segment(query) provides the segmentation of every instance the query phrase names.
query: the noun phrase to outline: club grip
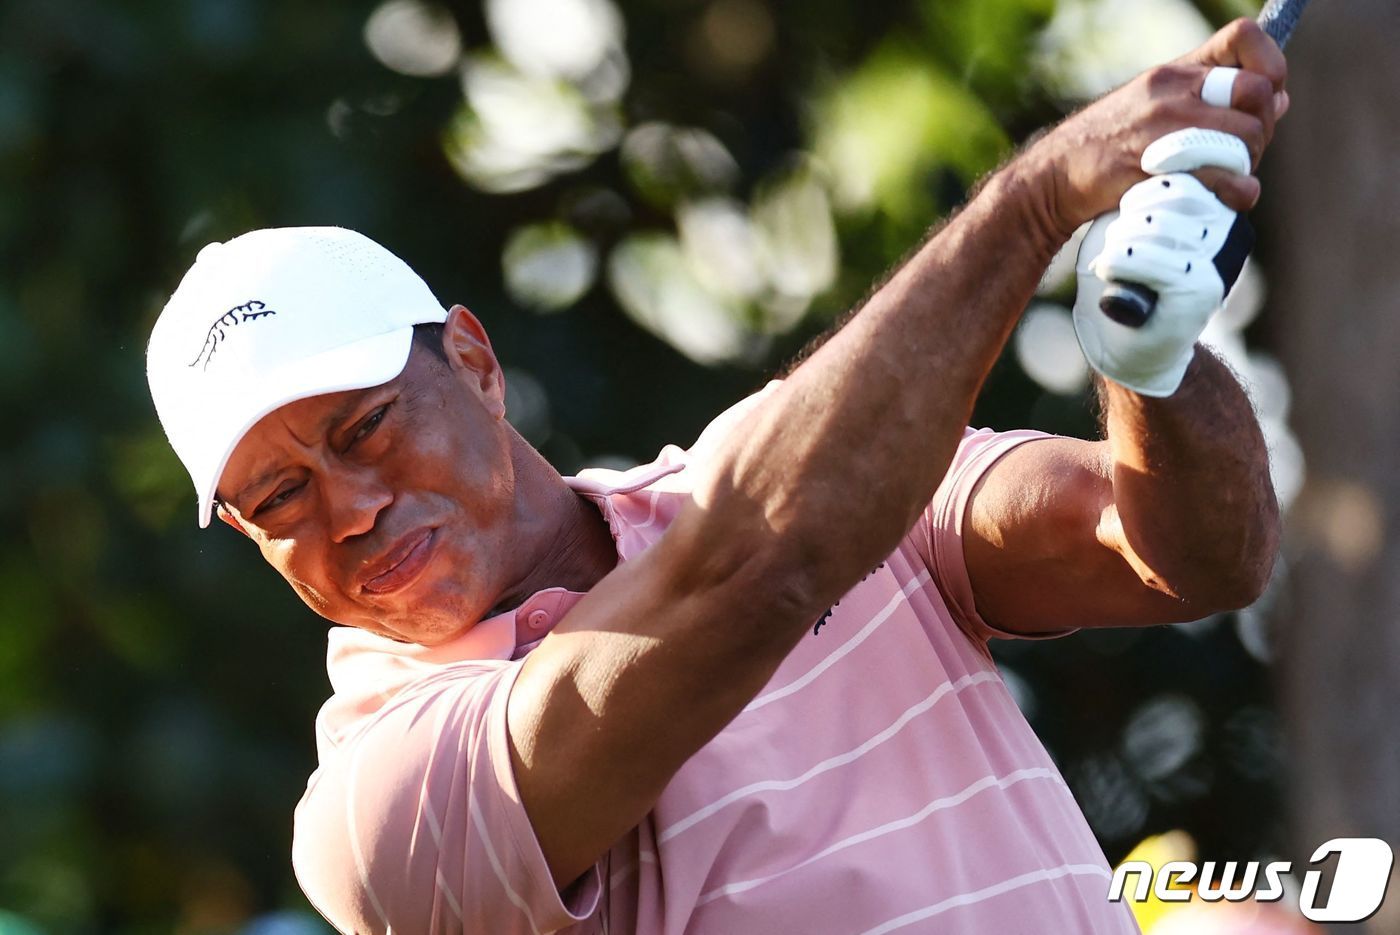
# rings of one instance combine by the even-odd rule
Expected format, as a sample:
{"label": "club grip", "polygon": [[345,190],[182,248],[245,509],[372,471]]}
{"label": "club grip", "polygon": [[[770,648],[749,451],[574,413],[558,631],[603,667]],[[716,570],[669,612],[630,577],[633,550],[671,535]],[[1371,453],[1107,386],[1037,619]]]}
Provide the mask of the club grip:
{"label": "club grip", "polygon": [[1126,327],[1139,328],[1146,324],[1154,312],[1158,298],[1157,292],[1146,286],[1130,282],[1111,281],[1106,287],[1100,298],[1099,305],[1101,310],[1108,318]]}
{"label": "club grip", "polygon": [[[1100,309],[1110,319],[1126,327],[1137,328],[1144,326],[1155,312],[1158,296],[1154,290],[1142,284],[1122,281],[1110,281],[1100,298]],[[1255,231],[1245,215],[1238,214],[1219,253],[1214,257],[1213,262],[1227,295],[1235,283],[1255,242]]]}

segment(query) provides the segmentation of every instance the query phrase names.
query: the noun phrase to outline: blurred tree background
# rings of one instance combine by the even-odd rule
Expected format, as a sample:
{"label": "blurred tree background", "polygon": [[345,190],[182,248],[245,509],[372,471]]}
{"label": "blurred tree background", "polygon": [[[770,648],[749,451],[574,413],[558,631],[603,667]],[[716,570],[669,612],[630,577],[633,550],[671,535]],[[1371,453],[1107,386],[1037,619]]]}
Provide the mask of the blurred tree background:
{"label": "blurred tree background", "polygon": [[[484,320],[507,370],[510,418],[561,469],[649,460],[663,443],[687,443],[713,414],[763,383],[800,344],[826,327],[1036,128],[1255,8],[1245,0],[895,0],[885,3],[755,0],[429,0],[104,2],[95,0],[2,0],[0,13],[0,393],[10,418],[0,457],[0,932],[286,934],[324,931],[290,877],[290,812],[314,763],[311,721],[325,694],[324,628],[231,529],[197,530],[190,482],[162,436],[144,385],[144,341],[162,304],[201,245],[262,226],[337,224],[362,230],[408,260],[446,303],[464,301]],[[1184,828],[1207,859],[1269,858],[1291,848],[1283,807],[1291,769],[1270,687],[1269,604],[1288,589],[1280,582],[1255,609],[1182,626],[997,647],[1007,680],[1075,790],[1112,862],[1148,834]],[[1064,305],[1072,293],[1062,258],[993,374],[977,412],[977,424],[1093,435],[1087,376]],[[1278,239],[1265,227],[1259,256],[1209,335],[1249,382],[1271,442],[1280,497],[1288,504],[1303,484],[1302,452],[1288,429],[1289,381],[1267,350],[1274,330],[1258,314]]]}

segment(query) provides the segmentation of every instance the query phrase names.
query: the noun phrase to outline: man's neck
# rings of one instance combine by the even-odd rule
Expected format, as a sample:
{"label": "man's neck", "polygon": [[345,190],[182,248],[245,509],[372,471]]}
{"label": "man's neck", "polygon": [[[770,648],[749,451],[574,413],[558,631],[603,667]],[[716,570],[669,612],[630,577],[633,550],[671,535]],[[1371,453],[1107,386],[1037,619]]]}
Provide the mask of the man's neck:
{"label": "man's neck", "polygon": [[559,587],[578,592],[588,591],[617,564],[616,548],[606,521],[598,508],[568,487],[558,473],[531,448],[523,458],[517,458],[517,495],[523,495],[525,484],[546,490],[544,507],[522,517],[521,536],[525,543],[537,543],[541,547],[527,550],[528,566],[491,611],[492,615],[517,607],[531,595],[545,589]]}

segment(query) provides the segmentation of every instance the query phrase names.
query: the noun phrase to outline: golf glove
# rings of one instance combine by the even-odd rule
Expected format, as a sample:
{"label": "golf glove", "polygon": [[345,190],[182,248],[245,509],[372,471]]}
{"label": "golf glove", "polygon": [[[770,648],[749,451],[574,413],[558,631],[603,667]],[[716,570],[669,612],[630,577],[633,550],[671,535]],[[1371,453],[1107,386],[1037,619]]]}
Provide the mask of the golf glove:
{"label": "golf glove", "polygon": [[[1182,152],[1192,147],[1174,146],[1175,159],[1144,159],[1144,169],[1168,172],[1140,182],[1124,194],[1118,211],[1101,216],[1092,224],[1079,249],[1076,265],[1078,292],[1072,315],[1080,346],[1092,367],[1108,378],[1145,396],[1166,397],[1176,392],[1192,359],[1194,344],[1238,274],[1253,238],[1247,222],[1221,203],[1206,187],[1183,170],[1220,163],[1222,159]],[[1114,321],[1102,312],[1098,303],[1108,280],[1138,283],[1157,292],[1156,312],[1140,327],[1129,327]],[[1231,137],[1225,137],[1242,150],[1243,144]],[[1181,135],[1212,131],[1179,131]],[[1243,168],[1248,171],[1247,153]]]}

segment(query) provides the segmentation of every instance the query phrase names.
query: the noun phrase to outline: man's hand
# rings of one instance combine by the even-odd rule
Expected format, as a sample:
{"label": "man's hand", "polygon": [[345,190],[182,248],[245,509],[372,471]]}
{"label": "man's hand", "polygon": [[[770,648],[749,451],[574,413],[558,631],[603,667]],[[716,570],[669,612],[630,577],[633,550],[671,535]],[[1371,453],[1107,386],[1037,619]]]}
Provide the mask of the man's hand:
{"label": "man's hand", "polygon": [[[1287,109],[1286,61],[1275,43],[1252,20],[1240,19],[1223,28],[1196,50],[1171,63],[1150,70],[1062,122],[1021,157],[1041,180],[1038,189],[1042,202],[1038,215],[1049,228],[1044,233],[1061,243],[1082,224],[1115,208],[1124,191],[1146,177],[1139,164],[1144,151],[1152,141],[1183,127],[1201,127],[1226,132],[1246,142],[1254,167],[1272,138],[1275,124]],[[1249,210],[1259,197],[1258,180],[1213,168],[1194,173],[1225,205],[1237,211]],[[1235,82],[1230,107],[1214,107],[1200,98],[1207,72],[1216,65],[1242,68]]]}
{"label": "man's hand", "polygon": [[[1167,397],[1177,390],[1193,357],[1193,345],[1228,291],[1215,262],[1237,217],[1192,176],[1184,173],[1172,173],[1137,183],[1123,197],[1118,215],[1104,215],[1092,224],[1082,243],[1076,265],[1078,288],[1073,314],[1076,333],[1087,360],[1097,372],[1138,393],[1156,397]],[[1108,280],[1138,282],[1154,290],[1158,298],[1157,312],[1138,328],[1112,321],[1098,306]]]}

